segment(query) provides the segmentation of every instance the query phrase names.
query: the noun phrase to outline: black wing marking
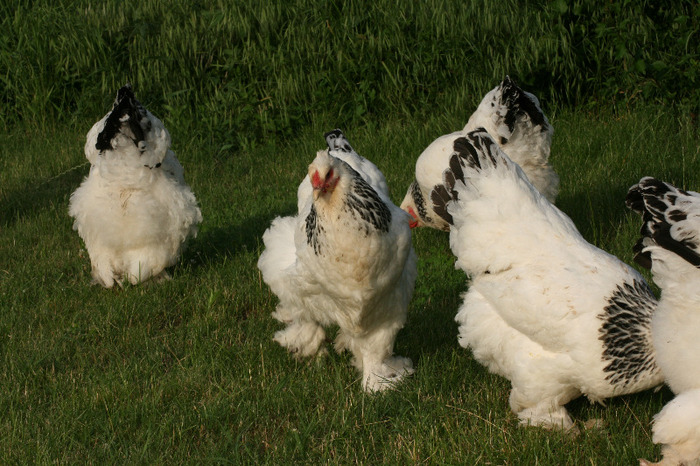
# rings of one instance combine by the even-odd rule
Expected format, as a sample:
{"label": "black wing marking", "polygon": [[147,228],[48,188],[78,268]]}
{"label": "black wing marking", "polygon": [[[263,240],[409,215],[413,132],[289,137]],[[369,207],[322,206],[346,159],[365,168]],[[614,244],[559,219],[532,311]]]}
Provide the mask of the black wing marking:
{"label": "black wing marking", "polygon": [[431,192],[431,200],[435,213],[452,226],[454,223],[452,215],[447,211],[447,205],[453,199],[444,184],[439,184],[434,187]]}
{"label": "black wing marking", "polygon": [[498,147],[483,127],[469,133],[464,137],[457,138],[453,144],[454,151],[449,161],[449,166],[443,173],[443,183],[434,186],[431,192],[431,200],[435,213],[452,225],[454,220],[447,207],[449,202],[458,199],[458,194],[454,187],[457,181],[465,182],[465,175],[464,168],[469,167],[476,171],[481,171],[484,163],[490,163],[495,166],[499,162]]}

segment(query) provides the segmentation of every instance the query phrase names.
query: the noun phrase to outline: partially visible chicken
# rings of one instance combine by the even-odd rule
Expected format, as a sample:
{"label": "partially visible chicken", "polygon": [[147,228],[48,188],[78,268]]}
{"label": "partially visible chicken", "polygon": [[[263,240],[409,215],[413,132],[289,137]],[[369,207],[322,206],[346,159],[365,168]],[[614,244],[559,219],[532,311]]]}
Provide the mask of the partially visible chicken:
{"label": "partially visible chicken", "polygon": [[679,189],[669,184],[650,177],[645,177],[636,185],[630,188],[626,200],[627,206],[643,215],[641,238],[635,246],[636,260],[642,265],[651,269],[656,283],[662,290],[657,311],[653,314],[651,330],[658,363],[667,383],[676,396],[655,416],[652,429],[654,443],[663,444],[661,465],[700,465],[700,239],[700,194]]}
{"label": "partially visible chicken", "polygon": [[[299,189],[299,212],[297,216],[277,217],[263,236],[265,247],[257,263],[264,280],[280,300],[273,317],[285,324],[286,328],[275,333],[274,340],[299,356],[311,356],[317,353],[325,339],[324,327],[334,325],[340,327],[334,344],[338,351],[349,350],[353,356],[353,363],[362,373],[362,387],[369,392],[383,390],[413,372],[411,359],[392,355],[395,338],[405,322],[416,276],[416,257],[412,247],[408,215],[393,204],[381,187],[373,185],[349,164],[323,150],[318,153]],[[303,186],[307,183],[311,185],[311,193]]]}
{"label": "partially visible chicken", "polygon": [[156,277],[168,277],[164,269],[176,264],[187,238],[196,236],[197,226],[203,219],[194,195],[184,180],[182,167],[170,147],[171,139],[162,122],[147,110],[136,99],[129,84],[119,89],[112,110],[92,127],[87,136],[85,154],[91,164],[90,173],[70,198],[69,215],[75,219],[74,226],[83,240],[90,256],[93,280],[107,288],[126,280],[134,284]]}
{"label": "partially visible chicken", "polygon": [[500,84],[485,95],[477,109],[471,116],[463,130],[439,137],[424,150],[416,162],[416,179],[410,186],[400,207],[413,216],[412,227],[425,226],[449,231],[449,225],[433,211],[429,198],[432,188],[442,182],[442,171],[447,165],[452,153],[455,140],[480,127],[484,127],[510,159],[519,164],[530,181],[550,202],[554,203],[559,189],[559,178],[548,161],[550,152],[553,129],[540,107],[538,99],[532,94],[524,91],[512,80],[507,76]]}
{"label": "partially visible chicken", "polygon": [[450,243],[458,267],[468,275],[471,283],[456,317],[459,327],[459,344],[472,350],[475,359],[511,381],[510,407],[523,424],[568,429],[574,425],[564,405],[582,394],[593,402],[654,387],[663,382],[652,347],[650,321],[657,302],[641,275],[615,257],[586,242],[570,219],[534,188],[519,165],[510,160],[484,129],[479,129],[455,140],[452,153],[441,183],[431,193],[434,212],[450,225]]}

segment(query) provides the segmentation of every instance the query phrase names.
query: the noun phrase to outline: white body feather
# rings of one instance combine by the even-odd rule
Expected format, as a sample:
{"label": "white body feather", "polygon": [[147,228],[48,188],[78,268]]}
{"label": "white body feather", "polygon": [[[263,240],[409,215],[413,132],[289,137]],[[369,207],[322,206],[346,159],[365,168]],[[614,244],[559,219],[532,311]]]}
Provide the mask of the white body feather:
{"label": "white body feather", "polygon": [[[264,280],[280,300],[273,317],[286,324],[286,328],[275,334],[275,340],[291,351],[303,356],[311,356],[318,352],[325,338],[324,326],[337,325],[336,349],[352,351],[354,364],[362,373],[363,388],[369,391],[382,390],[413,371],[411,361],[406,358],[392,356],[395,337],[404,324],[416,276],[416,258],[412,246],[407,214],[391,203],[381,192],[385,189],[355,163],[356,176],[368,181],[391,215],[386,231],[379,231],[360,218],[361,214],[347,207],[347,194],[353,190],[352,168],[325,151],[319,153],[312,167],[328,166],[340,177],[330,195],[320,194],[313,190],[309,176],[305,177],[299,189],[299,215],[276,218],[263,237],[265,248],[257,263]],[[317,234],[311,235],[309,224],[318,225]]]}
{"label": "white body feather", "polygon": [[666,466],[700,466],[700,389],[692,389],[680,393],[663,408],[658,414],[654,416],[653,433],[652,439],[654,443],[662,444],[663,460],[656,464]]}
{"label": "white body feather", "polygon": [[[649,329],[650,313],[656,304],[640,274],[613,256],[586,242],[576,229],[572,221],[534,188],[519,166],[511,161],[483,131],[469,140],[484,144],[480,150],[481,169],[463,167],[465,180],[455,182],[453,199],[446,204],[453,223],[450,232],[450,247],[457,258],[456,265],[472,279],[457,315],[460,345],[472,349],[475,358],[493,372],[508,378],[512,384],[510,406],[523,423],[548,427],[569,428],[573,423],[563,405],[582,394],[593,401],[650,388],[663,382],[653,359]],[[605,326],[613,325],[610,315],[619,306],[611,305],[614,296],[632,309],[630,317],[638,332],[630,338],[639,338],[634,348],[611,348],[606,336]],[[626,373],[624,367],[624,354],[633,350],[639,351],[646,357]],[[491,163],[485,145],[487,138],[496,163]],[[606,350],[622,352],[620,357],[605,356]],[[614,369],[619,362],[622,368]]]}
{"label": "white body feather", "polygon": [[69,215],[75,219],[74,226],[83,240],[90,256],[93,280],[106,288],[125,279],[134,284],[163,274],[164,269],[176,263],[186,239],[195,235],[202,217],[194,195],[184,180],[182,167],[170,148],[170,136],[160,120],[146,111],[152,127],[144,136],[145,150],[141,151],[129,136],[119,133],[112,141],[113,150],[96,150],[96,142],[109,114],[95,124],[88,133],[85,148],[85,155],[91,163],[90,173],[70,198]]}

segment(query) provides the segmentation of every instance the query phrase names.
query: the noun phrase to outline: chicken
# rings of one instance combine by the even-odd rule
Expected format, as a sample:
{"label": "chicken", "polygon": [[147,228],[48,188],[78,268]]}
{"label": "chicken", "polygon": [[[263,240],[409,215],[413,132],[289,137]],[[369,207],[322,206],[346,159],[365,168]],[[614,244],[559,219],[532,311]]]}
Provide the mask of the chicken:
{"label": "chicken", "polygon": [[700,465],[700,349],[700,209],[700,194],[681,190],[669,184],[650,177],[645,177],[629,190],[626,200],[627,206],[643,215],[642,237],[635,246],[636,260],[642,265],[652,270],[655,281],[662,291],[657,310],[652,317],[651,330],[658,363],[668,385],[676,396],[654,418],[652,429],[654,442],[662,445],[663,460],[657,464],[670,465]]}
{"label": "chicken", "polygon": [[[280,300],[272,316],[287,326],[274,334],[274,340],[291,352],[301,356],[312,356],[320,352],[326,337],[324,327],[338,325],[335,347],[338,351],[349,350],[353,356],[353,363],[362,374],[362,387],[369,392],[384,390],[413,372],[411,359],[392,355],[396,335],[404,324],[416,277],[416,257],[412,247],[408,215],[393,204],[388,197],[384,178],[375,166],[355,153],[340,131],[326,134],[331,149],[318,152],[298,190],[299,210],[297,216],[277,217],[263,236],[265,249],[260,256],[258,265],[264,280]],[[352,165],[339,157],[353,160]],[[334,143],[344,141],[339,148]]]}
{"label": "chicken", "polygon": [[452,153],[455,140],[480,127],[484,127],[510,158],[521,166],[530,181],[550,202],[554,203],[559,190],[559,178],[548,161],[550,152],[553,129],[540,107],[538,99],[533,95],[521,89],[507,76],[500,84],[485,95],[477,109],[471,116],[463,130],[439,137],[424,150],[416,162],[416,179],[410,186],[401,204],[401,208],[413,216],[412,227],[425,226],[449,231],[449,225],[433,211],[429,198],[432,188],[442,182],[442,171],[447,164]]}
{"label": "chicken", "polygon": [[[359,155],[350,144],[343,132],[338,128],[324,134],[330,155],[340,159],[348,164],[355,170],[380,194],[389,201],[389,189],[384,175],[372,162]],[[307,175],[299,186],[297,195],[298,201],[298,209],[300,213],[305,206],[310,207],[309,199],[313,190],[310,177]]]}
{"label": "chicken", "polygon": [[184,171],[170,147],[171,139],[162,122],[142,106],[135,97],[129,84],[119,89],[112,109],[89,130],[84,152],[91,165],[89,174],[70,197],[69,215],[75,219],[74,226],[85,243],[91,262],[93,281],[107,288],[126,280],[134,284],[153,278],[167,278],[166,268],[176,264],[187,238],[196,236],[197,226],[203,219],[193,192],[184,180]]}
{"label": "chicken", "polygon": [[523,424],[566,429],[574,427],[564,404],[583,394],[593,402],[658,386],[663,382],[652,346],[650,324],[657,302],[642,276],[620,260],[585,241],[570,219],[534,188],[519,165],[511,161],[483,128],[457,139],[441,184],[431,191],[432,210],[450,225],[450,246],[456,258],[456,266],[468,275],[470,283],[457,314],[460,346],[471,349],[475,359],[511,382],[510,407]]}

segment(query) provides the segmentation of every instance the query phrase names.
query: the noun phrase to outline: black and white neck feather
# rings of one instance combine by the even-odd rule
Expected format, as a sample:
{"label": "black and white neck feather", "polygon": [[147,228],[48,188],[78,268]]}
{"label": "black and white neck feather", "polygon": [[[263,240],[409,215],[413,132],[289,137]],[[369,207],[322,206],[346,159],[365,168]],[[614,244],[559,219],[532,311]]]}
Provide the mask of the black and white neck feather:
{"label": "black and white neck feather", "polygon": [[365,236],[376,233],[380,234],[389,233],[392,216],[391,211],[375,190],[358,172],[345,162],[328,154],[328,151],[321,151],[309,168],[309,173],[314,189],[314,202],[305,220],[307,242],[317,255],[323,254],[323,237],[325,233],[324,225],[328,222],[340,224],[350,232],[356,230]]}

